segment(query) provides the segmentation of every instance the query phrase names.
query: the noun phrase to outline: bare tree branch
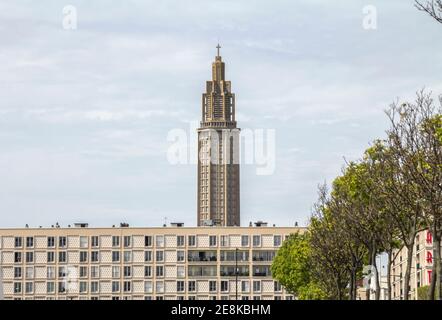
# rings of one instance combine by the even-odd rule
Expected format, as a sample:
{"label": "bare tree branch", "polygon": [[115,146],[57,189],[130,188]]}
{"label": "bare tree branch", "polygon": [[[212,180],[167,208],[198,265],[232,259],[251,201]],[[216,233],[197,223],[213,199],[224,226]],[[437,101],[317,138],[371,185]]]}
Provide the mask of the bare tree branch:
{"label": "bare tree branch", "polygon": [[415,7],[419,10],[427,13],[437,21],[437,22],[442,23],[442,0],[436,0],[426,1],[425,3],[417,0],[415,0]]}

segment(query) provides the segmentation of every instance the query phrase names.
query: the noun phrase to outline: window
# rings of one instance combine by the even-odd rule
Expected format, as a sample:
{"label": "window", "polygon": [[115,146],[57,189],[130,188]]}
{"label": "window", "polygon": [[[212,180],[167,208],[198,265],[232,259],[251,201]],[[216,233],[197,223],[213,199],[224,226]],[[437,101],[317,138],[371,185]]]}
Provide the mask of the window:
{"label": "window", "polygon": [[156,284],[156,293],[163,293],[164,291],[164,282],[162,281],[157,281]]}
{"label": "window", "polygon": [[183,262],[185,258],[185,252],[183,251],[177,251],[177,261],[179,262]]}
{"label": "window", "polygon": [[261,290],[261,282],[259,281],[253,281],[253,291],[256,292],[260,292]]}
{"label": "window", "polygon": [[223,235],[222,235],[220,241],[220,245],[223,247],[225,247],[229,245],[229,236]]}
{"label": "window", "polygon": [[32,252],[26,252],[26,263],[33,263],[34,261],[34,253]]}
{"label": "window", "polygon": [[80,247],[83,248],[87,248],[88,246],[88,237],[84,236],[81,236],[80,239]]}
{"label": "window", "polygon": [[22,284],[19,282],[15,282],[14,285],[14,292],[15,294],[23,292],[22,291]]}
{"label": "window", "polygon": [[119,262],[120,260],[120,252],[118,251],[112,251],[112,262]]}
{"label": "window", "polygon": [[227,292],[228,290],[228,281],[221,281],[221,292]]}
{"label": "window", "polygon": [[55,277],[55,267],[47,267],[47,278],[50,279],[54,279]]}
{"label": "window", "polygon": [[112,277],[115,278],[120,278],[120,267],[118,266],[112,266]]}
{"label": "window", "polygon": [[131,236],[124,236],[124,247],[130,247],[131,245]]}
{"label": "window", "polygon": [[131,277],[131,267],[129,266],[124,266],[124,277]]}
{"label": "window", "polygon": [[152,293],[153,291],[152,281],[145,281],[144,284],[144,289],[145,293]]}
{"label": "window", "polygon": [[120,245],[120,237],[118,236],[112,236],[112,246],[115,247],[119,247]]}
{"label": "window", "polygon": [[188,284],[188,291],[191,292],[195,292],[196,290],[196,281],[189,281]]}
{"label": "window", "polygon": [[28,248],[32,248],[34,245],[34,238],[32,237],[26,237],[26,247]]}
{"label": "window", "polygon": [[99,252],[97,251],[92,251],[91,254],[91,262],[99,262]]}
{"label": "window", "polygon": [[97,266],[91,266],[91,278],[99,278],[99,267]]}
{"label": "window", "polygon": [[17,263],[21,263],[22,261],[22,256],[21,252],[15,252],[14,255],[14,262]]}
{"label": "window", "polygon": [[80,263],[84,263],[87,262],[87,251],[81,251],[80,254]]}
{"label": "window", "polygon": [[156,276],[159,277],[163,277],[164,275],[164,267],[162,266],[156,266]]}
{"label": "window", "polygon": [[51,236],[52,237],[47,237],[47,247],[51,248],[55,247],[55,237]]}
{"label": "window", "polygon": [[209,291],[212,292],[216,292],[217,290],[217,285],[216,281],[209,281]]}
{"label": "window", "polygon": [[26,282],[25,285],[25,293],[29,294],[32,293],[33,293],[33,283],[31,282]]}
{"label": "window", "polygon": [[250,282],[247,280],[243,281],[241,283],[241,291],[244,292],[249,292],[250,290]]}
{"label": "window", "polygon": [[151,247],[152,245],[152,236],[145,236],[145,246],[147,247]]}
{"label": "window", "polygon": [[247,296],[242,296],[241,299],[244,300],[249,300],[249,297]]}
{"label": "window", "polygon": [[164,245],[164,236],[159,236],[161,235],[157,236],[156,237],[156,246],[159,247],[163,247]]}
{"label": "window", "polygon": [[55,252],[51,251],[47,252],[47,261],[48,263],[52,263],[55,262]]}
{"label": "window", "polygon": [[62,281],[60,282],[58,282],[58,292],[61,293],[65,293],[66,291],[66,282]]}
{"label": "window", "polygon": [[177,236],[177,247],[181,247],[185,245],[184,240],[184,236]]}
{"label": "window", "polygon": [[88,268],[85,266],[81,266],[79,269],[79,277],[84,278],[88,276]]}
{"label": "window", "polygon": [[82,293],[86,293],[87,291],[87,282],[81,281],[79,284],[79,292]]}
{"label": "window", "polygon": [[184,286],[184,281],[177,281],[176,284],[177,288],[176,291],[179,292],[184,292],[185,289],[184,288],[185,284]]}
{"label": "window", "polygon": [[253,296],[253,300],[261,300],[261,297],[259,296]]}
{"label": "window", "polygon": [[196,236],[192,235],[190,236],[188,236],[188,246],[196,246]]}
{"label": "window", "polygon": [[282,287],[280,283],[278,281],[274,281],[274,290],[275,292],[279,292],[282,291]]}
{"label": "window", "polygon": [[124,251],[124,262],[127,263],[132,261],[132,256],[131,251]]}
{"label": "window", "polygon": [[129,281],[124,281],[124,292],[131,292],[131,282]]}
{"label": "window", "polygon": [[61,236],[63,237],[59,237],[59,247],[66,247],[67,240],[65,236]]}
{"label": "window", "polygon": [[91,246],[97,248],[95,247],[99,247],[99,237],[97,236],[92,236],[91,239]]}
{"label": "window", "polygon": [[216,236],[209,236],[209,245],[211,246],[215,246],[217,245],[217,241],[215,240],[217,240]]}
{"label": "window", "polygon": [[15,237],[15,242],[14,240],[15,244],[15,248],[21,248],[22,246],[22,237]]}
{"label": "window", "polygon": [[249,246],[249,236],[247,235],[242,235],[241,238],[241,244],[244,248],[245,247]]}
{"label": "window", "polygon": [[185,277],[185,267],[183,266],[177,266],[177,276],[178,278],[182,278]]}
{"label": "window", "polygon": [[261,240],[261,239],[260,235],[253,235],[253,246],[256,247],[260,246]]}
{"label": "window", "polygon": [[156,260],[157,262],[161,262],[164,261],[164,251],[156,251]]}
{"label": "window", "polygon": [[91,293],[98,293],[99,289],[99,283],[98,281],[94,281],[92,282],[91,283]]}
{"label": "window", "polygon": [[54,293],[55,291],[55,283],[53,282],[47,282],[47,293]]}
{"label": "window", "polygon": [[152,275],[152,267],[150,266],[145,266],[144,269],[144,276],[147,277],[151,277]]}
{"label": "window", "polygon": [[34,277],[34,267],[26,267],[26,279],[33,279]]}
{"label": "window", "polygon": [[21,278],[22,276],[22,268],[20,267],[15,267],[14,270],[14,278]]}
{"label": "window", "polygon": [[274,246],[277,247],[281,246],[281,236],[279,235],[275,235],[274,238]]}
{"label": "window", "polygon": [[152,251],[148,250],[150,251],[145,251],[144,256],[144,261],[147,262],[151,262],[152,260]]}
{"label": "window", "polygon": [[59,254],[58,259],[59,263],[65,263],[66,261],[66,252],[64,251],[60,251]]}
{"label": "window", "polygon": [[112,281],[112,292],[119,292],[120,290],[120,283],[117,281]]}

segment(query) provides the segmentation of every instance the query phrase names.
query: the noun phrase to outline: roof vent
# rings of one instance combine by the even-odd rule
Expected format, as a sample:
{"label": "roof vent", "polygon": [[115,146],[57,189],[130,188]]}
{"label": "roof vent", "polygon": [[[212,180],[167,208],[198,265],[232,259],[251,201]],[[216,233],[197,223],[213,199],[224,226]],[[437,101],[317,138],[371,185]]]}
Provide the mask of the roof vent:
{"label": "roof vent", "polygon": [[88,223],[74,223],[74,227],[77,228],[88,228]]}
{"label": "roof vent", "polygon": [[267,227],[268,223],[266,222],[261,221],[257,221],[256,223],[255,221],[255,226],[258,227]]}
{"label": "roof vent", "polygon": [[129,224],[124,222],[121,222],[120,225],[121,228],[125,228],[129,227]]}
{"label": "roof vent", "polygon": [[184,223],[182,222],[173,222],[169,225],[171,225],[171,227],[184,227]]}

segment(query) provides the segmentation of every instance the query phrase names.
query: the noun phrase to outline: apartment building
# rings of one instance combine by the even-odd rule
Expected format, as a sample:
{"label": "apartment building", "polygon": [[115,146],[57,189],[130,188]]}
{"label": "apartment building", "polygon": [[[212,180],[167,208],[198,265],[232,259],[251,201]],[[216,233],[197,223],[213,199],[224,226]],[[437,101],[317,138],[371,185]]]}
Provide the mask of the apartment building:
{"label": "apartment building", "polygon": [[304,232],[305,228],[293,227],[184,227],[177,226],[154,228],[131,228],[127,227],[89,228],[86,224],[67,228],[42,228],[0,229],[0,283],[4,299],[34,299],[38,300],[59,299],[87,300],[92,299],[116,300],[125,299],[143,300],[182,299],[240,299],[244,300],[293,299],[271,275],[270,267],[276,252],[286,237],[293,233]]}
{"label": "apartment building", "polygon": [[[410,287],[409,299],[418,299],[417,289],[423,286],[429,286],[431,282],[433,259],[433,243],[431,231],[425,230],[418,233],[415,241],[412,264],[411,268]],[[392,299],[399,300],[404,299],[404,290],[403,279],[405,275],[407,260],[407,248],[403,247],[394,253],[398,255],[393,262],[391,273],[392,281]]]}

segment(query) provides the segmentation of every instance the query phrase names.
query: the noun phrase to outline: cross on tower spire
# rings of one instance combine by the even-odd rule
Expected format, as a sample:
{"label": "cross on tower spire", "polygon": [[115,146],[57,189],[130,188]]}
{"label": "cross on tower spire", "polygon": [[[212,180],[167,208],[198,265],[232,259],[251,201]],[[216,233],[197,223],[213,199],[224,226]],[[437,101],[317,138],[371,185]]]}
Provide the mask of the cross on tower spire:
{"label": "cross on tower spire", "polygon": [[217,49],[217,57],[221,56],[220,55],[220,49],[221,47],[219,43],[218,44],[216,47]]}

